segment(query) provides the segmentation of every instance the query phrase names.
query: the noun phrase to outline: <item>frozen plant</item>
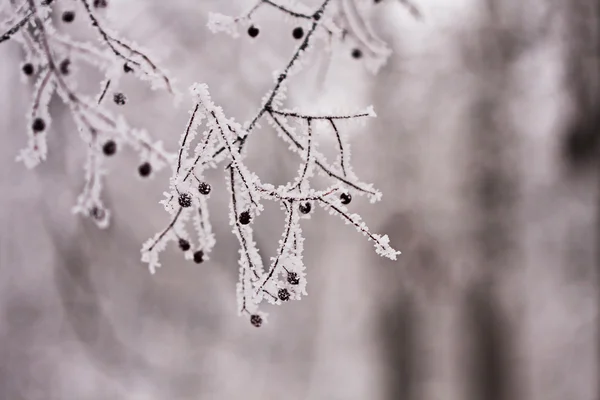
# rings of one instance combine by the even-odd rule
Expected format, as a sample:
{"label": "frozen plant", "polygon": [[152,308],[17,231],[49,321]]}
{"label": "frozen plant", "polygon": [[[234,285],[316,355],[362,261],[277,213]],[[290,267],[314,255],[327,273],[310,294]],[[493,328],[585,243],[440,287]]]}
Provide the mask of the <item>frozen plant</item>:
{"label": "frozen plant", "polygon": [[[350,149],[343,131],[343,124],[376,116],[372,107],[356,112],[306,112],[284,106],[288,80],[301,69],[307,52],[314,50],[316,41],[321,37],[326,46],[352,38],[352,56],[365,62],[375,73],[385,62],[391,50],[375,35],[369,25],[365,9],[374,3],[357,0],[324,0],[316,10],[297,2],[257,0],[248,12],[236,18],[215,14],[210,14],[208,26],[213,32],[224,31],[236,37],[241,25],[250,37],[257,38],[261,31],[253,21],[254,14],[265,8],[272,8],[296,24],[291,33],[299,43],[286,66],[274,75],[274,86],[265,96],[255,118],[242,125],[227,116],[222,108],[213,103],[207,85],[196,84],[190,89],[195,101],[188,124],[180,140],[178,152],[172,154],[164,150],[161,142],[153,142],[145,131],[132,129],[121,115],[113,115],[106,104],[111,100],[118,108],[127,104],[127,96],[117,89],[123,74],[132,74],[174,95],[173,81],[137,45],[127,42],[108,28],[102,13],[108,5],[108,0],[74,0],[70,3],[53,0],[8,0],[0,4],[0,43],[10,40],[21,45],[26,56],[21,68],[25,80],[33,80],[33,97],[28,123],[28,145],[16,157],[31,169],[47,158],[47,135],[52,123],[48,105],[54,93],[67,105],[87,150],[86,183],[74,211],[91,217],[101,227],[107,226],[110,214],[101,201],[101,185],[105,159],[115,155],[123,145],[130,145],[142,158],[137,172],[143,177],[151,176],[154,170],[167,166],[172,169],[170,189],[162,203],[171,216],[169,225],[146,242],[142,249],[142,259],[153,273],[160,266],[159,254],[169,242],[175,242],[188,258],[199,264],[206,260],[215,242],[210,223],[207,199],[211,192],[211,185],[205,177],[206,170],[224,163],[226,184],[230,194],[230,223],[240,245],[240,271],[237,289],[239,315],[247,315],[254,326],[261,326],[266,316],[258,307],[265,300],[275,305],[306,296],[306,274],[303,262],[303,240],[300,219],[309,219],[315,208],[320,207],[341,218],[373,242],[377,253],[394,260],[399,253],[390,247],[388,237],[372,233],[358,215],[349,209],[353,196],[366,196],[373,202],[380,200],[381,194],[369,184],[362,182],[353,172],[350,162]],[[297,177],[291,182],[277,187],[261,180],[245,164],[245,145],[251,133],[260,127],[261,120],[266,120],[300,160]],[[278,203],[286,215],[278,252],[265,267],[254,239],[252,227],[262,211],[265,199]],[[105,74],[95,100],[77,90],[76,72],[81,63],[86,63]],[[71,24],[82,16],[98,39],[95,44],[75,40],[58,27],[64,24]],[[331,162],[320,151],[318,130],[336,139],[338,157]],[[333,182],[326,189],[318,190],[313,186],[316,171]],[[402,0],[412,13],[418,16],[417,8]],[[188,233],[190,219],[194,234]],[[57,8],[69,4],[68,9]]]}
{"label": "frozen plant", "polygon": [[[238,17],[210,14],[208,26],[213,32],[224,31],[237,38],[241,27],[252,39],[260,36],[260,29],[251,19],[259,9],[271,7],[297,24],[291,33],[299,43],[286,66],[274,74],[274,86],[265,96],[254,118],[242,125],[227,116],[224,110],[214,103],[206,84],[196,84],[190,89],[195,103],[179,143],[180,148],[173,166],[170,189],[162,203],[171,217],[169,225],[146,242],[142,249],[142,260],[148,264],[153,274],[160,265],[159,254],[171,242],[175,242],[188,258],[198,263],[205,261],[215,242],[210,223],[207,199],[211,192],[211,185],[206,178],[206,170],[223,164],[225,168],[225,181],[230,194],[230,225],[239,242],[239,280],[237,288],[239,314],[248,316],[251,324],[258,327],[265,321],[266,314],[258,309],[263,300],[276,305],[301,298],[306,292],[306,274],[303,259],[303,238],[300,220],[309,218],[315,207],[321,207],[342,219],[372,241],[378,254],[395,260],[399,252],[390,247],[388,236],[372,233],[359,215],[349,210],[353,196],[367,196],[372,203],[381,199],[381,194],[370,184],[362,182],[353,172],[350,162],[350,148],[340,127],[346,123],[376,116],[372,107],[356,112],[316,113],[284,108],[287,82],[301,67],[305,54],[315,48],[314,43],[320,36],[327,43],[334,39],[341,40],[350,32],[363,38],[368,37],[368,49],[373,50],[374,38],[366,33],[364,24],[357,24],[348,13],[356,8],[353,2],[324,0],[318,8],[312,9],[301,4],[258,0],[246,14]],[[300,159],[297,177],[291,182],[277,187],[262,180],[245,165],[245,145],[262,120],[266,120],[279,136]],[[253,237],[253,225],[263,210],[265,200],[277,202],[285,213],[284,229],[276,254],[265,267]],[[319,136],[314,132],[318,129],[326,131],[336,139],[338,156],[333,163],[319,151]],[[334,182],[324,190],[316,190],[310,182],[316,171]],[[193,236],[188,226],[191,219]]]}
{"label": "frozen plant", "polygon": [[[172,163],[174,156],[163,149],[162,143],[152,141],[147,132],[131,128],[122,116],[112,114],[104,104],[111,99],[118,107],[127,104],[127,98],[118,88],[120,78],[125,74],[133,74],[143,80],[149,81],[153,88],[162,88],[174,95],[173,83],[161,69],[141,50],[136,45],[125,40],[106,26],[102,13],[108,5],[108,0],[76,0],[68,3],[55,0],[3,0],[0,6],[0,37],[0,43],[11,40],[21,45],[26,57],[20,69],[25,78],[34,82],[31,108],[28,114],[28,142],[17,158],[29,168],[35,167],[47,158],[47,134],[52,123],[48,105],[53,95],[57,94],[68,107],[82,139],[86,145],[87,159],[85,166],[86,183],[73,212],[89,216],[101,227],[107,227],[109,220],[109,212],[102,203],[101,196],[102,179],[105,173],[103,166],[106,158],[113,156],[122,145],[129,145],[139,154],[141,161],[138,170],[139,176],[148,177],[154,171]],[[79,63],[86,63],[101,70],[105,77],[98,95],[95,100],[77,90],[76,74]],[[96,44],[78,41],[62,32],[61,25],[71,24],[78,18],[85,19],[97,38]],[[69,9],[59,9],[57,4],[68,5]]]}

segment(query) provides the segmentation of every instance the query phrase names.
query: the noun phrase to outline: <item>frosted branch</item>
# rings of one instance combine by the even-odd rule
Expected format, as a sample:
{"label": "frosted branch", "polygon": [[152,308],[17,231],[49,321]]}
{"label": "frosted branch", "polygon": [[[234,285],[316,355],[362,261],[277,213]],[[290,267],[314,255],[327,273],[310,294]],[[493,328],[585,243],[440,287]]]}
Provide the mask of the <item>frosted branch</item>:
{"label": "frosted branch", "polygon": [[[85,173],[86,183],[73,212],[93,218],[98,225],[106,227],[109,212],[102,206],[101,195],[102,191],[101,178],[106,160],[116,152],[122,144],[128,145],[138,152],[142,161],[139,168],[140,176],[149,176],[151,172],[171,163],[173,156],[164,150],[160,142],[153,142],[146,132],[130,128],[122,116],[112,114],[102,103],[110,96],[117,105],[123,105],[128,101],[123,93],[117,91],[119,76],[133,71],[141,80],[150,80],[155,88],[161,86],[171,93],[175,93],[171,81],[146,54],[105,27],[99,12],[88,0],[77,0],[83,7],[82,14],[87,16],[98,37],[98,45],[77,41],[58,30],[51,16],[56,2],[45,0],[25,0],[18,5],[6,3],[0,11],[0,30],[5,31],[0,38],[0,43],[10,40],[22,46],[27,57],[22,67],[23,74],[35,81],[27,132],[28,136],[27,147],[19,152],[17,159],[31,169],[47,158],[47,139],[52,121],[48,105],[55,94],[59,96],[69,109],[88,152]],[[77,84],[75,74],[78,62],[84,62],[100,70],[105,76],[100,94],[94,100],[76,90]],[[66,24],[73,21],[77,14],[73,9],[62,13],[61,22]]]}
{"label": "frosted branch", "polygon": [[[304,240],[300,220],[310,219],[314,206],[319,206],[352,225],[374,243],[376,253],[394,260],[399,253],[389,246],[389,238],[371,232],[357,214],[349,212],[346,206],[351,202],[352,194],[357,196],[366,195],[373,203],[381,198],[381,193],[357,178],[350,167],[349,146],[337,124],[376,116],[371,106],[361,112],[309,113],[284,108],[287,80],[300,69],[303,55],[312,50],[316,31],[332,20],[325,14],[332,0],[324,0],[316,10],[301,11],[273,1],[259,1],[245,14],[234,18],[211,13],[208,26],[211,30],[237,33],[237,25],[248,22],[259,9],[267,6],[292,18],[309,21],[311,25],[283,69],[274,74],[274,87],[264,95],[259,111],[246,124],[240,124],[226,115],[224,109],[213,102],[206,84],[195,84],[190,88],[194,101],[189,120],[181,136],[179,154],[173,164],[170,189],[162,203],[172,216],[170,224],[142,249],[142,259],[150,264],[151,269],[159,265],[157,251],[163,250],[165,241],[176,239],[175,230],[184,228],[185,211],[194,204],[206,204],[210,190],[203,190],[210,186],[205,177],[207,170],[225,162],[227,187],[230,193],[230,226],[239,243],[238,313],[249,316],[252,325],[260,326],[267,316],[257,308],[264,301],[277,305],[306,295],[306,269],[302,260]],[[261,180],[246,166],[243,148],[253,131],[257,130],[263,116],[299,159],[298,176],[294,181],[277,187]],[[265,200],[277,202],[285,213],[284,227],[277,252],[265,271],[259,250],[253,238],[253,226],[257,222]],[[338,167],[329,162],[318,150],[319,136],[314,134],[314,125],[319,121],[329,124],[338,143]],[[335,183],[327,189],[318,191],[311,186],[311,178],[316,169]],[[212,247],[201,241],[195,252],[208,253]],[[201,224],[195,223],[201,237],[205,231]],[[256,30],[249,29],[249,36],[256,37]]]}

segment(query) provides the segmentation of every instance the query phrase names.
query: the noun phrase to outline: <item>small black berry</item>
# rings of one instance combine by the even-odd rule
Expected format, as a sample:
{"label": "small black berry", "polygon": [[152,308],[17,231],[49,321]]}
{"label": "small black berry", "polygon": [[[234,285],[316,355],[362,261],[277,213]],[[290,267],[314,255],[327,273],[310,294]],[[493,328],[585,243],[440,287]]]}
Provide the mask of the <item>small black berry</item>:
{"label": "small black berry", "polygon": [[45,121],[41,118],[35,118],[32,124],[32,130],[37,133],[37,132],[41,132],[45,130],[46,126],[46,125]]}
{"label": "small black berry", "polygon": [[239,222],[243,225],[247,225],[249,224],[251,220],[251,216],[249,211],[244,211],[240,214],[239,218]]}
{"label": "small black berry", "polygon": [[90,211],[90,216],[97,220],[103,220],[106,214],[105,210],[97,206],[94,206]]}
{"label": "small black berry", "polygon": [[27,76],[32,76],[35,71],[33,64],[29,63],[27,63],[22,66],[22,72]]}
{"label": "small black berry", "polygon": [[181,207],[187,208],[191,206],[192,204],[192,200],[191,196],[187,193],[181,193],[179,196],[178,200]]}
{"label": "small black berry", "polygon": [[258,28],[253,25],[251,25],[248,30],[248,35],[253,38],[257,37],[259,33],[260,32]]}
{"label": "small black berry", "polygon": [[285,288],[281,288],[283,289],[279,289],[278,294],[279,299],[282,301],[287,301],[290,299],[290,295],[289,291]]}
{"label": "small black berry", "polygon": [[201,182],[199,185],[198,189],[201,194],[204,195],[208,195],[211,191],[211,187],[208,183],[204,182]]}
{"label": "small black berry", "polygon": [[133,72],[133,68],[132,68],[126,63],[125,65],[124,63],[123,69],[125,73],[128,73]]}
{"label": "small black berry", "polygon": [[138,167],[138,173],[143,177],[147,177],[151,174],[152,170],[152,167],[150,163],[146,162],[145,162]]}
{"label": "small black berry", "polygon": [[251,324],[256,327],[260,327],[262,324],[263,320],[261,316],[259,315],[253,314],[255,315],[251,315],[250,320]]}
{"label": "small black berry", "polygon": [[299,280],[298,275],[296,272],[288,272],[287,277],[288,284],[289,283],[293,285],[297,285],[299,284]]}
{"label": "small black berry", "polygon": [[204,260],[204,252],[201,250],[197,250],[199,251],[194,252],[193,258],[195,263],[199,264],[203,262]]}
{"label": "small black berry", "polygon": [[70,72],[70,68],[69,68],[71,63],[70,59],[64,59],[59,65],[59,69],[62,75],[68,75]]}
{"label": "small black berry", "polygon": [[303,214],[307,214],[311,212],[312,207],[310,202],[304,202],[306,203],[301,203],[299,206],[299,211]]}
{"label": "small black berry", "polygon": [[75,12],[73,11],[65,11],[62,15],[62,21],[66,23],[70,23],[74,21],[75,17]]}
{"label": "small black berry", "polygon": [[351,202],[352,198],[351,194],[349,193],[342,193],[340,196],[341,203],[345,205],[349,204]]}
{"label": "small black berry", "polygon": [[320,20],[321,18],[322,11],[318,11],[313,15],[313,19],[316,21]]}
{"label": "small black berry", "polygon": [[179,238],[178,244],[180,249],[183,251],[187,251],[189,250],[191,246],[189,242],[185,239],[181,238]]}
{"label": "small black berry", "polygon": [[295,40],[296,39],[301,39],[304,35],[304,31],[302,27],[297,27],[293,30],[292,34]]}
{"label": "small black berry", "polygon": [[353,49],[351,54],[353,58],[358,59],[362,57],[362,51],[360,49],[356,48],[354,49]]}
{"label": "small black berry", "polygon": [[107,0],[94,0],[93,5],[96,8],[106,8],[108,4],[107,5]]}
{"label": "small black berry", "polygon": [[104,144],[102,149],[105,156],[111,156],[115,154],[117,149],[117,145],[116,144],[113,140],[109,140]]}
{"label": "small black berry", "polygon": [[120,93],[115,93],[113,97],[114,102],[118,105],[124,105],[126,102],[126,98],[124,94],[119,92]]}

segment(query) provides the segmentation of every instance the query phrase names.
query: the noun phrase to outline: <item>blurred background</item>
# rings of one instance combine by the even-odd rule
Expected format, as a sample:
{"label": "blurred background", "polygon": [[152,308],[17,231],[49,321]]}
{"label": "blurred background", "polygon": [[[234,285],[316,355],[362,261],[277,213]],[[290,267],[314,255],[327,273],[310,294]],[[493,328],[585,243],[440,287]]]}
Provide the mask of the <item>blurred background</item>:
{"label": "blurred background", "polygon": [[[352,55],[352,40],[336,47],[330,62],[316,53],[309,56],[305,72],[291,83],[289,105],[363,107],[373,103],[379,118],[350,130],[354,172],[383,191],[383,200],[373,206],[361,198],[351,204],[375,232],[388,233],[393,245],[403,253],[396,263],[375,255],[372,245],[345,223],[320,211],[304,224],[309,297],[270,309],[269,322],[257,330],[236,313],[235,286],[238,276],[238,245],[228,226],[227,200],[221,168],[210,175],[212,220],[218,242],[210,261],[199,265],[186,261],[173,245],[163,253],[163,267],[152,277],[140,260],[140,245],[169,221],[159,202],[168,184],[168,172],[161,172],[148,182],[137,177],[137,155],[127,150],[110,160],[104,197],[114,216],[106,231],[70,212],[83,186],[84,149],[64,104],[53,100],[48,160],[31,172],[13,159],[26,142],[25,127],[32,86],[20,77],[21,49],[14,43],[2,43],[0,53],[0,400],[116,400],[214,399],[433,400],[474,399],[590,400],[599,398],[598,240],[599,168],[596,150],[600,131],[599,40],[600,5],[597,0],[419,0],[423,21],[414,20],[396,0],[382,0],[370,7],[367,17],[394,53],[376,76]],[[272,86],[272,71],[285,65],[296,44],[291,33],[295,24],[268,10],[256,17],[262,33],[254,40],[212,34],[205,28],[209,10],[236,16],[247,8],[247,1],[111,0],[108,9],[115,29],[150,51],[177,79],[182,92],[195,80],[209,84],[215,101],[239,122],[252,118],[264,93]],[[129,99],[124,111],[132,125],[143,127],[173,152],[192,105],[187,95],[179,108],[173,109],[169,98],[132,79],[123,82],[122,89]],[[251,139],[249,163],[266,182],[283,183],[296,172],[297,161],[266,124]],[[282,214],[273,206],[257,222],[257,240],[266,260],[274,250],[283,226]],[[100,77],[89,70],[81,75],[81,87],[95,94]],[[68,30],[79,38],[92,37],[76,23]],[[327,61],[331,63],[325,78],[317,72]],[[62,2],[60,8],[75,7],[76,2]]]}

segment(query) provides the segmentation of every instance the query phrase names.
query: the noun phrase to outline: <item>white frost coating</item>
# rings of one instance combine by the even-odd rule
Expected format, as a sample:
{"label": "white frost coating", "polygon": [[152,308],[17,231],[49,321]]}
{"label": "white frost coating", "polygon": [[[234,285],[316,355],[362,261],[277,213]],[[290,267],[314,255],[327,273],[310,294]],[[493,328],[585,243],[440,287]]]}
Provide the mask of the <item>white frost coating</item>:
{"label": "white frost coating", "polygon": [[193,218],[195,230],[198,238],[198,248],[204,249],[205,253],[207,253],[207,260],[209,259],[208,255],[214,246],[216,242],[209,217],[209,211],[206,197],[201,195],[198,199],[199,204],[198,208],[194,214],[194,218]]}
{"label": "white frost coating", "polygon": [[373,105],[369,105],[366,110],[366,112],[369,117],[373,117],[373,118],[377,117],[377,115],[374,109]]}
{"label": "white frost coating", "polygon": [[[25,164],[27,168],[33,168],[46,159],[47,153],[47,129],[51,122],[51,118],[48,109],[48,105],[52,96],[56,89],[54,79],[49,70],[44,70],[39,76],[34,87],[34,95],[28,120],[28,144],[26,148],[20,151],[16,161],[21,161]],[[41,118],[44,122],[46,126],[44,130],[40,132],[34,132],[33,127],[33,123],[36,118]]]}
{"label": "white frost coating", "polygon": [[[156,269],[161,266],[158,255],[162,251],[165,249],[168,242],[174,235],[173,233],[169,232],[166,237],[163,238],[163,240],[159,240],[161,233],[157,233],[153,238],[149,239],[144,243],[142,253],[142,262],[147,263],[151,274],[156,274]],[[154,247],[151,246],[154,244]]]}
{"label": "white frost coating", "polygon": [[214,33],[218,33],[223,32],[228,34],[235,38],[239,37],[238,26],[235,18],[221,14],[210,12],[209,15],[209,20],[207,25],[209,29]]}
{"label": "white frost coating", "polygon": [[387,234],[382,236],[378,234],[373,234],[377,254],[395,261],[398,258],[396,257],[402,253],[393,249],[389,244],[389,238]]}
{"label": "white frost coating", "polygon": [[91,216],[96,224],[101,228],[106,228],[109,222],[110,214],[101,201],[100,196],[102,185],[102,178],[105,173],[102,167],[102,161],[93,147],[89,147],[87,153],[87,161],[85,165],[85,176],[86,182],[83,191],[78,197],[76,206],[73,209],[73,213],[80,214],[87,216]]}

